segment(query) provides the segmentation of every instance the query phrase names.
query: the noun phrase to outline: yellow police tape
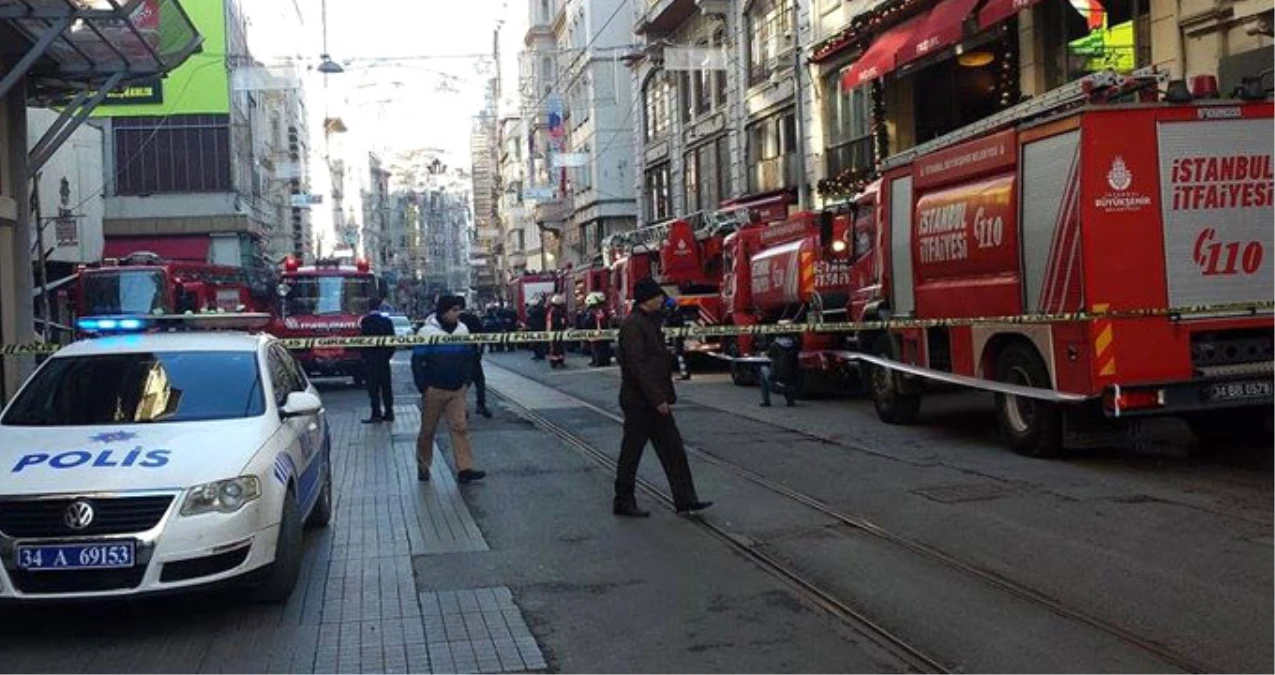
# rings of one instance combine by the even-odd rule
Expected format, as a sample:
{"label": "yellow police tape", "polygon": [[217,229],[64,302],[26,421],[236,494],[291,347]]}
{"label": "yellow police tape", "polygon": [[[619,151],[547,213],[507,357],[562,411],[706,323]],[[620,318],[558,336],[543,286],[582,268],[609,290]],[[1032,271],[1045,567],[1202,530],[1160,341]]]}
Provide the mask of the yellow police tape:
{"label": "yellow police tape", "polygon": [[[1275,310],[1275,301],[1264,301],[1171,307],[1173,308],[980,317],[929,319],[895,318],[875,321],[737,325],[690,326],[663,329],[665,336],[671,338],[691,338],[808,333],[840,333],[898,328],[929,328],[992,324],[1033,324],[1087,321],[1097,319],[1129,319],[1163,317],[1175,319],[1194,315],[1235,314],[1257,315]],[[572,330],[558,331],[532,331],[454,335],[371,337],[284,338],[279,341],[288,349],[402,347],[437,344],[525,344],[542,342],[607,340],[618,338],[618,329]],[[0,355],[26,355],[54,353],[62,345],[33,343],[29,344],[0,346]]]}

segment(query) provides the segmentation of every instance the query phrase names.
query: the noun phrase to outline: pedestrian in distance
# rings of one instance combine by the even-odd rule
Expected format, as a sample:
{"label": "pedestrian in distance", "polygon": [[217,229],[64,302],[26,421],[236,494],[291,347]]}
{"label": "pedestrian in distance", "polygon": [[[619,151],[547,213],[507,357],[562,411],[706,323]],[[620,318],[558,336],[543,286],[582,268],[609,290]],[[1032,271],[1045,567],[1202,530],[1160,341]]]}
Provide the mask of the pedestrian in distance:
{"label": "pedestrian in distance", "polygon": [[[472,344],[472,368],[471,379],[476,395],[476,412],[485,418],[493,417],[486,404],[486,395],[485,376],[482,365],[482,357],[484,349],[484,344]],[[484,322],[475,314],[463,309],[458,319],[463,323],[470,334],[482,334],[487,332]]]}
{"label": "pedestrian in distance", "polygon": [[[685,319],[675,299],[666,296],[662,308],[664,315],[664,325],[673,328],[681,328],[686,326]],[[680,337],[672,338],[673,356],[681,380],[690,380],[691,376],[686,360],[684,346],[686,338]]]}
{"label": "pedestrian in distance", "polygon": [[[610,318],[605,306],[605,296],[598,292],[593,292],[585,299],[588,310],[587,322],[584,328],[592,330],[606,330],[610,325]],[[604,339],[591,341],[589,352],[591,357],[590,365],[596,367],[609,366],[612,358],[610,340]]]}
{"label": "pedestrian in distance", "polygon": [[[569,325],[565,298],[559,294],[555,294],[551,298],[546,316],[546,320],[543,329],[550,332],[565,331]],[[566,366],[565,359],[565,344],[561,339],[555,338],[549,342],[547,356],[551,368],[561,368]]]}
{"label": "pedestrian in distance", "polygon": [[625,319],[619,331],[621,376],[620,403],[624,415],[623,436],[617,467],[613,513],[620,516],[645,517],[650,513],[637,507],[635,495],[636,477],[642,454],[648,441],[653,445],[669,482],[675,509],[680,515],[709,508],[713,502],[701,501],[697,495],[684,446],[671,409],[676,400],[672,377],[672,361],[663,337],[661,309],[666,296],[658,283],[649,277],[637,282],[633,291],[634,309]]}
{"label": "pedestrian in distance", "polygon": [[[528,331],[538,331],[545,330],[547,316],[546,297],[542,294],[537,294],[533,303],[526,310],[526,326]],[[544,360],[546,353],[546,343],[542,341],[532,342],[532,349],[533,353],[532,360]]]}
{"label": "pedestrian in distance", "polygon": [[[370,401],[371,416],[362,423],[371,424],[394,420],[394,408],[390,362],[395,351],[394,347],[365,347],[360,350],[364,372],[364,379]],[[382,300],[378,297],[371,297],[368,302],[369,312],[360,320],[360,335],[372,337],[393,337],[395,332],[392,320],[380,311]]]}
{"label": "pedestrian in distance", "polygon": [[[444,415],[448,422],[458,482],[466,483],[484,478],[485,472],[474,468],[466,414],[467,389],[473,374],[473,358],[472,345],[454,342],[416,345],[413,350],[411,365],[416,388],[421,392],[421,425],[417,440],[417,477],[422,483],[429,480],[433,457],[433,440],[438,423]],[[459,319],[465,300],[455,295],[444,295],[438,301],[435,312],[428,316],[418,336],[468,335],[468,329]]]}
{"label": "pedestrian in distance", "polygon": [[783,395],[788,407],[794,407],[798,384],[797,380],[800,376],[798,346],[797,338],[787,335],[780,335],[773,340],[767,351],[768,361],[761,364],[760,371],[760,386],[762,398],[761,407],[771,407],[771,391],[777,391]]}

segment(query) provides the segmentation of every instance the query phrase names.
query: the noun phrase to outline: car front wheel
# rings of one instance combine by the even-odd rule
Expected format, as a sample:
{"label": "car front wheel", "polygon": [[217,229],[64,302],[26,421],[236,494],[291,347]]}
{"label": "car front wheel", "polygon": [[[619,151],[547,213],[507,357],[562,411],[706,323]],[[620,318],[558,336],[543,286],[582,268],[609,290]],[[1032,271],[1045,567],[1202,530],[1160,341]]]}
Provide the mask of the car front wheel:
{"label": "car front wheel", "polygon": [[279,526],[274,562],[269,567],[265,579],[252,591],[252,599],[257,602],[272,603],[284,603],[290,596],[299,576],[302,559],[302,525],[294,489],[289,488],[285,496],[282,515]]}

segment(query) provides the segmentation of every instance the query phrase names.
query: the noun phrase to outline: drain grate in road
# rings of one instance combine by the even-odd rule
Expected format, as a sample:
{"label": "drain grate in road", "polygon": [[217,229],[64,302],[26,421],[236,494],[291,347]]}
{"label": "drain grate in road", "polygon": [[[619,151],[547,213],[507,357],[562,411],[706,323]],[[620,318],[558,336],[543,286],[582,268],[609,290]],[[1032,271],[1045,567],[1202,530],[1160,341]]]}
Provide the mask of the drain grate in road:
{"label": "drain grate in road", "polygon": [[955,503],[977,501],[993,500],[1013,494],[1013,490],[991,483],[977,483],[974,484],[939,486],[914,490],[913,493],[941,503]]}

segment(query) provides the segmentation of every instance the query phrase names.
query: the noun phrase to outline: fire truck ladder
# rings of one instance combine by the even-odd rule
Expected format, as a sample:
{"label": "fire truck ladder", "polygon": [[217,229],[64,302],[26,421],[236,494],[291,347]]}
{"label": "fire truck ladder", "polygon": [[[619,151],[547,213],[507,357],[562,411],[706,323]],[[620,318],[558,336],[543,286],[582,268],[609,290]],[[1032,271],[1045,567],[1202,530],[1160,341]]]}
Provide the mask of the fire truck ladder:
{"label": "fire truck ladder", "polygon": [[878,171],[885,171],[905,165],[926,154],[982,135],[992,131],[1044,115],[1080,107],[1086,104],[1103,102],[1167,82],[1167,73],[1150,66],[1125,76],[1109,70],[1095,73],[1054,89],[952,132],[908,149],[882,161]]}

